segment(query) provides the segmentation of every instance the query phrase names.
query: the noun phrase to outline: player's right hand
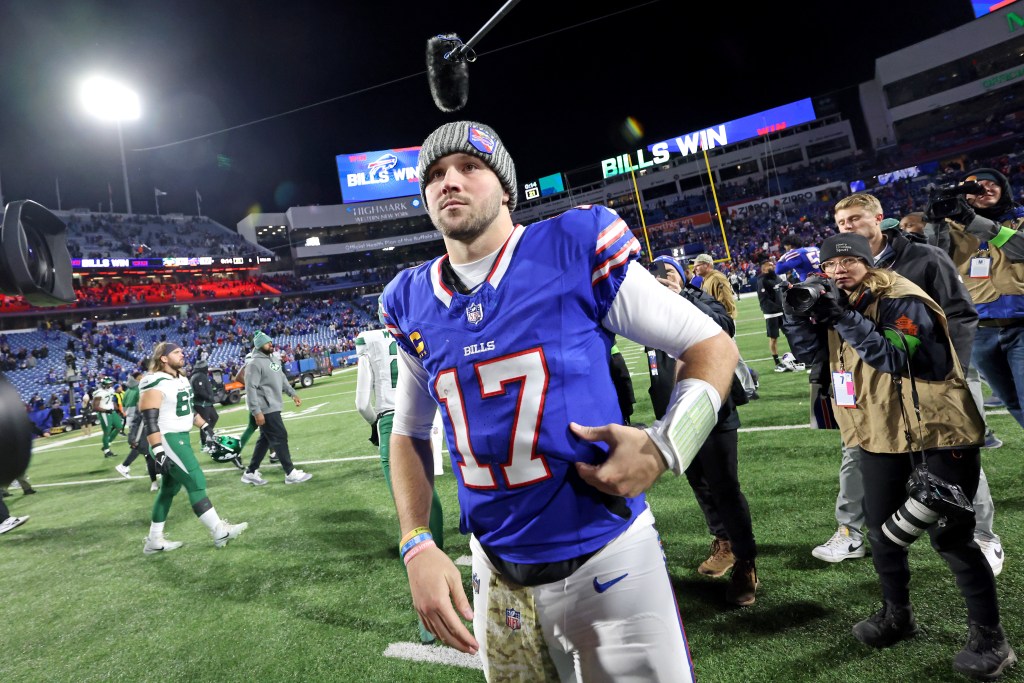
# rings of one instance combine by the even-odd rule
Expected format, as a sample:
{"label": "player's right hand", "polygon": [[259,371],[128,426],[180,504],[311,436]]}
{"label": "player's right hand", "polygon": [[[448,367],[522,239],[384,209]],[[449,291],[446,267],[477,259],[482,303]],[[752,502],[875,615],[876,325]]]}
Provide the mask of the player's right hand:
{"label": "player's right hand", "polygon": [[472,621],[473,611],[463,587],[461,574],[451,559],[441,549],[434,547],[421,552],[411,559],[407,567],[409,582],[415,608],[427,629],[445,644],[468,654],[476,654],[480,645],[461,619]]}

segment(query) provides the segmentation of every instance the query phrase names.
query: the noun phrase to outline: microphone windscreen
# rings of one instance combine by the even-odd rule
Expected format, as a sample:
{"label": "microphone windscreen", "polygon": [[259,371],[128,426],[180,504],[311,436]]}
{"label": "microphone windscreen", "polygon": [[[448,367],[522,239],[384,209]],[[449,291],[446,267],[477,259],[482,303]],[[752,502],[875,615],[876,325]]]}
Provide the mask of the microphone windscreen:
{"label": "microphone windscreen", "polygon": [[454,61],[445,59],[445,54],[455,49],[458,44],[456,33],[431,37],[428,41],[426,54],[428,77],[431,94],[436,105],[442,112],[454,112],[464,107],[468,99],[468,65],[464,60]]}

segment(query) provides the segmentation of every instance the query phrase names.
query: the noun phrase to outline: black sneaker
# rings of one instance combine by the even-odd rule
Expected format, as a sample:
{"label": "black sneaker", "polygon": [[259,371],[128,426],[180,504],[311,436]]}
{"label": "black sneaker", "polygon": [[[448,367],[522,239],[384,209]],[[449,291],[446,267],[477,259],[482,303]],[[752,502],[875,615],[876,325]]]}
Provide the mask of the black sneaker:
{"label": "black sneaker", "polygon": [[956,656],[953,665],[954,670],[974,680],[992,681],[1000,677],[1005,669],[1013,666],[1017,661],[1017,656],[1007,641],[1002,626],[988,627],[972,622],[969,625],[968,643]]}
{"label": "black sneaker", "polygon": [[893,645],[900,641],[914,637],[919,631],[910,605],[896,605],[890,602],[886,601],[881,609],[866,619],[856,624],[852,630],[854,636],[861,642],[869,646],[877,648],[885,648]]}

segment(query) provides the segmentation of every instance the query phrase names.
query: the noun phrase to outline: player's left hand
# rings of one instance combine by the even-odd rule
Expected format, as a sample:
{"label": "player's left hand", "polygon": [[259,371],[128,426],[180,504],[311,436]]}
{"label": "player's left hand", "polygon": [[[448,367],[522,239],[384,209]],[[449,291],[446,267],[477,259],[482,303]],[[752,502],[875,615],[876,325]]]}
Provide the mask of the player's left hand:
{"label": "player's left hand", "polygon": [[297,407],[301,406],[302,401],[298,394],[293,394],[292,397],[295,406]]}
{"label": "player's left hand", "polygon": [[635,497],[648,489],[668,467],[657,448],[644,431],[623,425],[609,424],[598,427],[589,427],[570,422],[570,430],[579,437],[591,442],[604,441],[609,447],[608,459],[600,465],[593,465],[577,462],[576,467],[579,474],[586,482],[601,491],[615,496]]}

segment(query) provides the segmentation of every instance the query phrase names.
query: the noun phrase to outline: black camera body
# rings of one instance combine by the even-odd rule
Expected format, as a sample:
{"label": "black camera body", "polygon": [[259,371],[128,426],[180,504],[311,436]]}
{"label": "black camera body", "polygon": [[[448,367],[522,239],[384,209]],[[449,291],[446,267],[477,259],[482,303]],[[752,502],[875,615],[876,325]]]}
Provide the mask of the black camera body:
{"label": "black camera body", "polygon": [[[57,216],[38,203],[27,200],[10,202],[6,207],[0,234],[0,294],[15,296],[20,295],[35,306],[55,306],[74,302],[76,298],[73,287],[71,260],[67,247],[66,226]],[[0,373],[0,434],[4,435],[4,448],[0,453],[0,486],[5,486],[26,471],[31,455],[32,427],[17,391]]]}
{"label": "black camera body", "polygon": [[818,275],[810,275],[803,282],[793,285],[784,291],[783,295],[786,306],[791,310],[794,315],[801,317],[810,317],[812,309],[822,296],[840,302],[840,291],[831,279]]}
{"label": "black camera body", "polygon": [[958,485],[947,482],[929,471],[926,465],[922,463],[915,467],[910,476],[906,486],[909,497],[899,509],[882,526],[883,534],[896,545],[907,547],[919,537],[934,523],[944,524],[946,519],[961,517],[975,513],[970,500]]}
{"label": "black camera body", "polygon": [[950,184],[934,187],[929,191],[929,197],[932,213],[937,216],[949,216],[956,212],[961,197],[968,195],[978,195],[985,194],[986,190],[980,183],[973,181],[969,181],[962,183]]}

